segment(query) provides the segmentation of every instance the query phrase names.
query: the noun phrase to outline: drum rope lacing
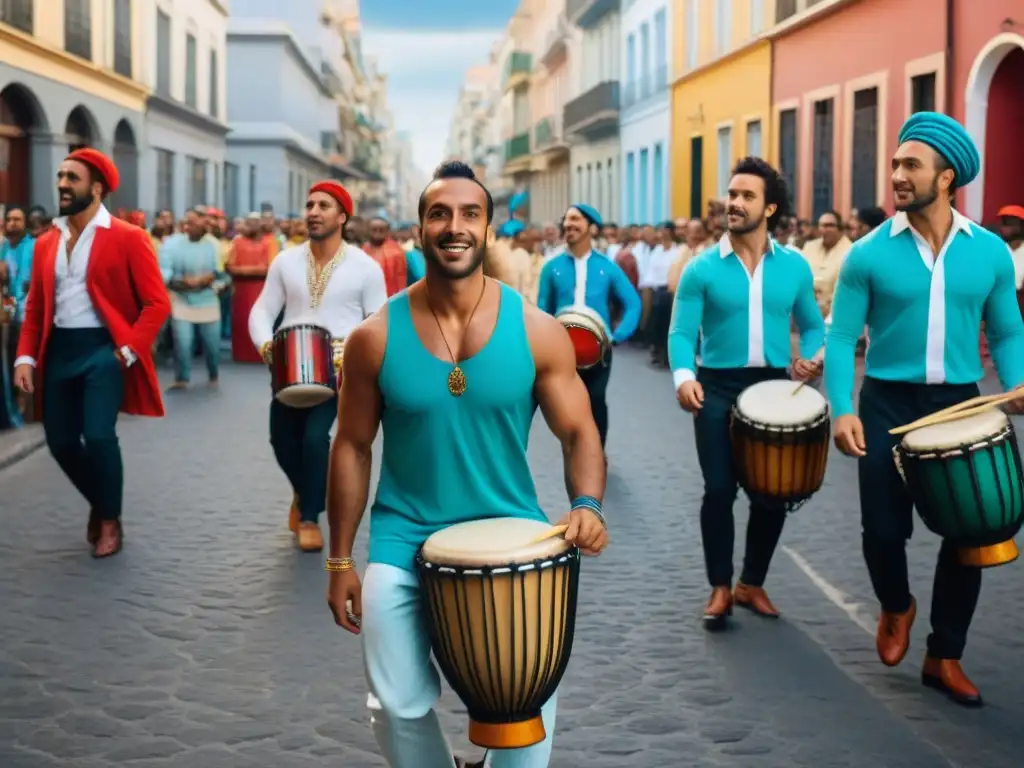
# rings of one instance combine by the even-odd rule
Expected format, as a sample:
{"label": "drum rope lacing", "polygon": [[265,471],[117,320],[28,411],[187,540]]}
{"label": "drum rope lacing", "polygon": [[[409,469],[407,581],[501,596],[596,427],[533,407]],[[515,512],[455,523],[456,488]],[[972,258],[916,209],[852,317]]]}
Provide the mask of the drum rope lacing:
{"label": "drum rope lacing", "polygon": [[310,294],[311,308],[315,309],[319,308],[331,276],[336,266],[343,260],[345,253],[345,246],[344,241],[336,253],[326,265],[317,274],[317,264],[311,249],[307,244],[307,286]]}
{"label": "drum rope lacing", "polygon": [[575,557],[572,553],[566,553],[555,558],[539,560],[512,566],[504,566],[473,569],[443,565],[438,565],[423,559],[422,564],[426,569],[435,570],[439,573],[458,573],[470,575],[504,574],[537,570],[543,570],[563,563]]}

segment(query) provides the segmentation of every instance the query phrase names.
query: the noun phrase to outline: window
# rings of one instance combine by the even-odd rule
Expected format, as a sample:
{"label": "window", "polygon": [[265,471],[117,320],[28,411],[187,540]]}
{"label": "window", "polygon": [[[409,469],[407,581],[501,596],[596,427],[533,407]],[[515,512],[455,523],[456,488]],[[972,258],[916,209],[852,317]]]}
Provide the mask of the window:
{"label": "window", "polygon": [[597,162],[595,169],[595,176],[596,188],[595,197],[593,204],[597,206],[599,210],[608,211],[609,209],[605,204],[603,197],[604,193],[603,188],[603,183],[602,164]]}
{"label": "window", "polygon": [[207,204],[207,161],[193,157],[189,157],[189,207]]}
{"label": "window", "polygon": [[230,218],[241,216],[239,194],[239,167],[231,163],[225,163],[224,168],[224,175],[223,204],[226,215]]}
{"label": "window", "polygon": [[690,189],[691,200],[690,205],[690,218],[701,218],[704,214],[702,209],[703,197],[703,136],[695,136],[691,138]]}
{"label": "window", "polygon": [[813,209],[812,214],[815,219],[832,208],[833,186],[834,120],[834,111],[832,98],[814,103],[813,132]]}
{"label": "window", "polygon": [[294,210],[293,206],[295,195],[295,171],[289,171],[289,182],[287,202],[287,208],[290,210]]}
{"label": "window", "polygon": [[718,129],[717,136],[717,195],[720,199],[727,194],[732,168],[732,130],[729,125]]}
{"label": "window", "polygon": [[641,37],[640,41],[641,53],[641,81],[639,98],[643,99],[649,96],[651,92],[651,88],[650,29],[649,24],[645,23],[641,26]]}
{"label": "window", "polygon": [[133,75],[132,50],[132,23],[131,0],[115,0],[114,13],[114,71],[130,79]]}
{"label": "window", "polygon": [[170,97],[171,93],[171,19],[164,11],[158,10],[157,15],[156,57],[157,61],[156,89],[159,94],[165,97]]}
{"label": "window", "polygon": [[627,60],[626,65],[627,69],[626,78],[625,104],[626,108],[636,102],[637,94],[636,95],[637,82],[636,39],[635,34],[630,33],[627,38]]}
{"label": "window", "polygon": [[219,117],[219,79],[220,75],[219,68],[218,55],[216,50],[211,50],[209,60],[209,114],[214,117]]}
{"label": "window", "polygon": [[33,0],[0,0],[0,20],[9,25],[29,34],[34,34],[33,9],[34,4]]}
{"label": "window", "polygon": [[936,75],[934,72],[916,76],[912,78],[911,84],[912,96],[912,113],[923,111],[934,111],[936,102]]}
{"label": "window", "polygon": [[583,169],[582,165],[577,166],[577,193],[573,197],[577,198],[581,198],[583,194]]}
{"label": "window", "polygon": [[189,33],[186,37],[186,72],[185,95],[185,103],[193,108],[197,108],[197,44],[195,36]]}
{"label": "window", "polygon": [[730,47],[731,35],[731,0],[716,0],[715,32],[716,48],[717,54],[721,55],[727,52]]}
{"label": "window", "polygon": [[644,224],[650,223],[648,212],[648,167],[649,151],[643,148],[640,152],[639,182],[638,186],[639,208],[639,223]]}
{"label": "window", "polygon": [[661,144],[656,144],[654,149],[653,164],[653,217],[656,223],[664,220],[665,214],[663,209],[664,185],[663,149]]}
{"label": "window", "polygon": [[852,207],[862,209],[875,206],[877,201],[878,139],[878,88],[872,88],[856,92],[854,98],[852,149]]}
{"label": "window", "polygon": [[747,147],[746,152],[748,156],[755,157],[762,157],[762,132],[760,120],[754,120],[747,123]]}
{"label": "window", "polygon": [[635,154],[631,152],[626,155],[626,177],[625,181],[626,201],[626,223],[632,223],[636,221],[635,198],[636,193],[635,186]]}
{"label": "window", "polygon": [[699,48],[699,8],[698,4],[699,0],[687,0],[685,28],[686,46],[685,57],[686,69],[691,70],[696,68],[698,64]]}
{"label": "window", "polygon": [[779,169],[780,173],[786,181],[791,197],[796,200],[797,156],[798,151],[797,136],[797,109],[782,110],[779,114]]}
{"label": "window", "polygon": [[248,212],[255,212],[257,208],[256,202],[257,198],[256,192],[257,178],[257,169],[256,165],[249,165],[249,179],[248,190],[249,194],[248,199]]}
{"label": "window", "polygon": [[157,159],[156,190],[156,209],[161,210],[176,210],[175,202],[173,193],[174,189],[174,153],[158,148],[155,150]]}
{"label": "window", "polygon": [[67,52],[88,60],[92,60],[91,0],[64,0],[64,24],[65,48]]}
{"label": "window", "polygon": [[667,88],[668,72],[667,45],[667,34],[666,11],[662,9],[656,13],[654,25],[655,45],[655,59],[654,86],[655,92],[661,92]]}
{"label": "window", "polygon": [[213,191],[212,195],[213,197],[212,204],[216,207],[221,207],[224,202],[220,199],[222,190],[221,183],[221,168],[219,164],[215,163],[213,164],[214,178]]}
{"label": "window", "polygon": [[776,24],[780,23],[793,16],[798,12],[798,4],[797,0],[777,0],[776,5],[776,16],[775,20]]}
{"label": "window", "polygon": [[764,0],[749,0],[750,4],[749,14],[750,16],[750,32],[751,36],[755,36],[759,34],[763,31],[765,25],[764,21]]}

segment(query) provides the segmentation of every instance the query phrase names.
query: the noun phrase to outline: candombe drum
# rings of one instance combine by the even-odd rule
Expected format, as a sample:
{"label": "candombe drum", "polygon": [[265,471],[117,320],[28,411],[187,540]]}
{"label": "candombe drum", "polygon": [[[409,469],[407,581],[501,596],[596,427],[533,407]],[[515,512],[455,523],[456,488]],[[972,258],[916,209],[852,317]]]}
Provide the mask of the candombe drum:
{"label": "candombe drum", "polygon": [[807,385],[800,386],[789,379],[761,381],[745,389],[737,399],[731,414],[731,439],[738,482],[751,499],[761,501],[793,511],[799,508],[819,490],[824,480],[830,444],[830,420],[828,402],[817,390]]}
{"label": "candombe drum", "polygon": [[993,409],[960,419],[927,426],[908,432],[894,449],[894,459],[920,517],[930,531],[956,544],[961,564],[982,568],[1013,562],[1019,555],[1014,539],[1024,520],[1024,476],[1014,428],[1004,411]]}
{"label": "candombe drum", "polygon": [[279,329],[273,338],[271,357],[272,389],[275,398],[284,405],[297,408],[313,408],[329,399],[337,392],[337,380],[335,366],[335,353],[330,332],[320,326],[305,324]]}
{"label": "candombe drum", "polygon": [[600,314],[588,307],[581,305],[576,305],[559,311],[555,316],[566,328],[572,341],[576,354],[577,366],[578,370],[586,370],[604,361],[611,346],[610,336],[606,324]]}
{"label": "candombe drum", "polygon": [[457,524],[429,536],[417,556],[417,568],[423,589],[432,649],[446,680],[468,709],[470,742],[487,749],[522,748],[542,741],[547,737],[540,711],[555,692],[566,669],[573,643],[580,562],[580,550],[559,536],[537,542],[537,537],[551,530],[547,523],[516,518],[495,518]]}

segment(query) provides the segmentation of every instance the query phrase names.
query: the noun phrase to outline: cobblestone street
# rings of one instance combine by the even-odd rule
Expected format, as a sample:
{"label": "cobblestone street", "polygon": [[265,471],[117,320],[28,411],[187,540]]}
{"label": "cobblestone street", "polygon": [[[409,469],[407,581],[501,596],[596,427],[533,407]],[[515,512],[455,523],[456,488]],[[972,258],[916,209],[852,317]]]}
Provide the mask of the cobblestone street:
{"label": "cobblestone street", "polygon": [[[108,561],[92,561],[84,540],[86,509],[44,448],[0,472],[5,535],[0,551],[0,767],[5,768],[289,768],[382,766],[363,705],[366,693],[358,641],[335,627],[325,603],[322,559],[295,551],[285,525],[290,492],[271,455],[267,433],[268,377],[259,367],[227,367],[219,394],[203,388],[167,395],[169,418],[159,422],[124,418],[120,426],[127,473],[124,553]],[[701,490],[690,421],[674,404],[669,374],[647,367],[643,353],[618,351],[611,383],[610,477],[606,503],[614,535],[607,554],[584,564],[576,645],[560,694],[554,765],[558,768],[713,768],[914,768],[1019,766],[1023,745],[1024,680],[1019,674],[1024,635],[1021,563],[988,571],[964,666],[986,697],[984,710],[965,711],[919,685],[932,566],[939,542],[920,525],[912,546],[911,573],[921,610],[908,659],[896,671],[883,668],[874,652],[875,604],[861,556],[854,462],[833,454],[825,489],[790,520],[766,586],[784,617],[774,624],[739,612],[729,633],[709,635],[697,623],[706,594],[697,509]],[[564,509],[561,451],[539,418],[530,451],[542,501],[555,519]],[[457,751],[479,754],[465,743],[465,719],[454,696],[445,694],[443,715]]]}

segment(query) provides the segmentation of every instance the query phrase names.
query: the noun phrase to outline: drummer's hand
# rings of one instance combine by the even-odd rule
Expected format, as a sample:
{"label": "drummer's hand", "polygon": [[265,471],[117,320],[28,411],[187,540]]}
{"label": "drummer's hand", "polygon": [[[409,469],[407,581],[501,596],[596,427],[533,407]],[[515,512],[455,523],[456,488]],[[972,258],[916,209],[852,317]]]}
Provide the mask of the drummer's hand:
{"label": "drummer's hand", "polygon": [[850,413],[837,418],[834,424],[834,441],[837,448],[845,454],[852,457],[862,457],[866,455],[866,445],[862,423],[858,416]]}
{"label": "drummer's hand", "polygon": [[792,370],[793,379],[800,381],[809,381],[815,378],[820,374],[822,367],[822,363],[811,360],[798,359],[793,363]]}
{"label": "drummer's hand", "polygon": [[598,556],[608,543],[608,534],[605,526],[597,515],[591,510],[580,507],[569,512],[558,524],[569,526],[564,534],[565,540],[572,542],[587,556]]}
{"label": "drummer's hand", "polygon": [[1012,390],[1019,393],[1018,397],[1005,403],[1003,407],[1006,412],[1012,414],[1024,414],[1024,385],[1021,385]]}
{"label": "drummer's hand", "polygon": [[681,384],[677,391],[677,400],[682,408],[687,411],[693,413],[699,411],[702,407],[704,399],[704,393],[701,384],[695,380],[691,380]]}
{"label": "drummer's hand", "polygon": [[[361,599],[361,583],[358,573],[354,570],[340,572],[336,571],[329,572],[329,583],[327,601],[337,625],[354,634],[360,634],[360,627],[362,614]],[[351,609],[348,607],[351,600]]]}

